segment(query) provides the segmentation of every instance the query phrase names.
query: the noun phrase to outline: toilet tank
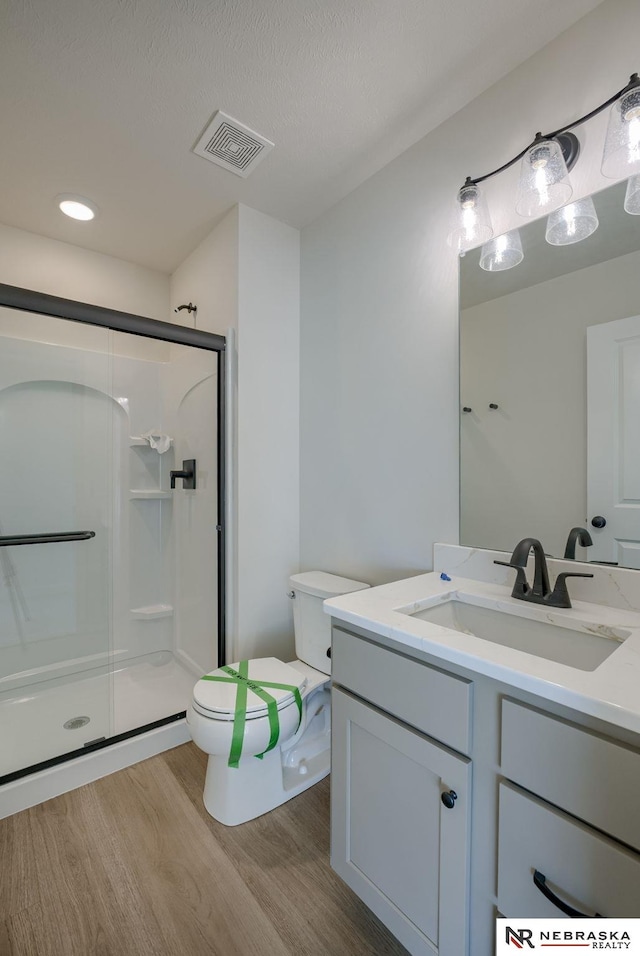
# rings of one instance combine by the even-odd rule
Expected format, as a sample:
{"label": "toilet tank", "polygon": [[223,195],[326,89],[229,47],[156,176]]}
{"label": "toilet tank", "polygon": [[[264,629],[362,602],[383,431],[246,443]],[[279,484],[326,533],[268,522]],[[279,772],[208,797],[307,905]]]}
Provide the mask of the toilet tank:
{"label": "toilet tank", "polygon": [[331,661],[328,654],[331,644],[331,619],[323,610],[323,601],[329,598],[368,588],[368,584],[321,571],[310,571],[292,575],[289,580],[293,605],[296,657],[300,660],[328,675],[331,671]]}

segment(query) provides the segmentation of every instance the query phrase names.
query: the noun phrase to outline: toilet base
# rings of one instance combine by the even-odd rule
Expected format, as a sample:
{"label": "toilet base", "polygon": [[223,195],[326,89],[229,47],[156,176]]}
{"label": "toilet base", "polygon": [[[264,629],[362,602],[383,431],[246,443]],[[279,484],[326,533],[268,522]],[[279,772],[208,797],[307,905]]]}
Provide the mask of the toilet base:
{"label": "toilet base", "polygon": [[317,783],[330,773],[330,715],[328,690],[319,690],[306,703],[312,716],[310,722],[283,745],[275,748],[261,759],[251,756],[241,758],[237,768],[228,767],[228,756],[209,755],[203,798],[205,807],[212,817],[227,826],[239,825],[273,810]]}

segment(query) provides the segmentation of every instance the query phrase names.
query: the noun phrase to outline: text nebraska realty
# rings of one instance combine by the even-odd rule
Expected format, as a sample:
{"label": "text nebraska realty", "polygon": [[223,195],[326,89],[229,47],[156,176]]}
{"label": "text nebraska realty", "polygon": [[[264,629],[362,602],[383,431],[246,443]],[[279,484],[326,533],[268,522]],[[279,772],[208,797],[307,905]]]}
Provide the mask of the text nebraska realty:
{"label": "text nebraska realty", "polygon": [[540,942],[548,944],[556,942],[560,945],[568,945],[591,944],[592,949],[619,950],[630,949],[631,937],[627,931],[582,931],[578,930],[574,931],[569,930],[563,931],[557,931],[540,931]]}

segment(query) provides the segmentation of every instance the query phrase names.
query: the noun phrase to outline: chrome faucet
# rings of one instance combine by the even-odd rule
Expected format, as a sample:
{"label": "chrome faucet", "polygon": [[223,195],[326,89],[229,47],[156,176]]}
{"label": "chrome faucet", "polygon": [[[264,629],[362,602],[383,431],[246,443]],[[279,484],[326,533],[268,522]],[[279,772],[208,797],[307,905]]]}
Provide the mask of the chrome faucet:
{"label": "chrome faucet", "polygon": [[[593,578],[593,574],[585,573],[564,572],[558,575],[553,590],[550,586],[548,570],[545,553],[539,540],[531,538],[524,538],[514,548],[510,562],[495,560],[495,564],[510,567],[516,570],[516,578],[512,593],[513,598],[547,606],[561,608],[568,608],[572,607],[565,580],[569,577]],[[534,553],[534,581],[533,586],[529,585],[526,575],[526,568],[529,556],[532,549]]]}

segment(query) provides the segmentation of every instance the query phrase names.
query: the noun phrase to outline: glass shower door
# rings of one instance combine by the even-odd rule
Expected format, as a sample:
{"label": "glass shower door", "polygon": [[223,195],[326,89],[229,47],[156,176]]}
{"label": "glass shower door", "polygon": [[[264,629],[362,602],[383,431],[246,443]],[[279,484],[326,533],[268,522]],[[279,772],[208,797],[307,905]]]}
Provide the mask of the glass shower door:
{"label": "glass shower door", "polygon": [[[113,331],[111,340],[114,389],[126,413],[126,428],[114,430],[117,517],[113,538],[114,734],[126,733],[186,712],[196,679],[217,666],[217,514],[218,494],[217,425],[216,421],[218,356],[215,352]],[[194,467],[194,481],[181,479],[185,467]]]}
{"label": "glass shower door", "polygon": [[0,594],[0,778],[67,753],[110,735],[112,719],[111,557],[114,499],[112,434],[123,411],[112,388],[112,366],[108,330],[10,309],[0,309]]}
{"label": "glass shower door", "polygon": [[[220,337],[185,345],[142,330],[134,334],[91,324],[91,305],[77,322],[11,308],[0,309],[0,783],[97,743],[138,733],[183,717],[197,678],[217,666],[218,639],[224,637],[218,583],[223,579],[222,497],[218,480],[222,470],[218,403],[223,392]],[[190,467],[194,480],[184,480]]]}

